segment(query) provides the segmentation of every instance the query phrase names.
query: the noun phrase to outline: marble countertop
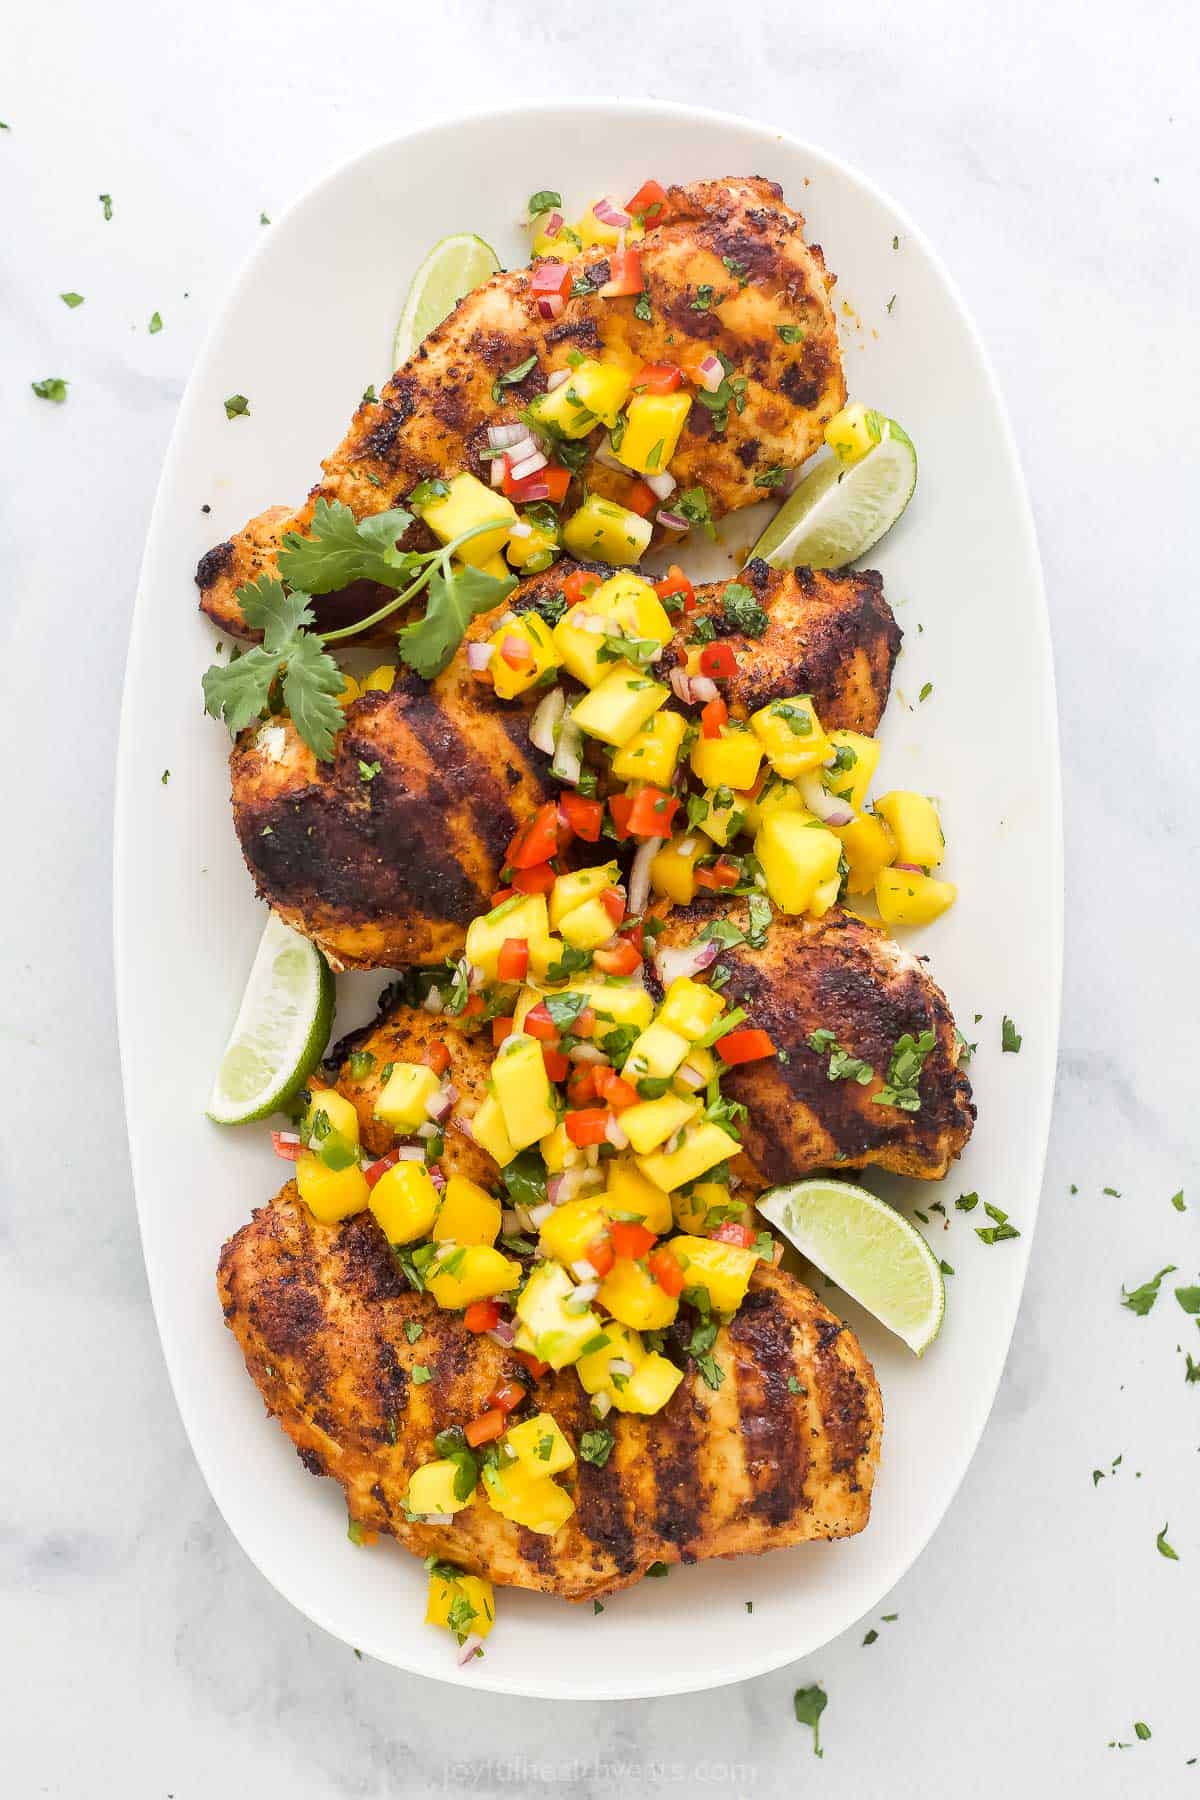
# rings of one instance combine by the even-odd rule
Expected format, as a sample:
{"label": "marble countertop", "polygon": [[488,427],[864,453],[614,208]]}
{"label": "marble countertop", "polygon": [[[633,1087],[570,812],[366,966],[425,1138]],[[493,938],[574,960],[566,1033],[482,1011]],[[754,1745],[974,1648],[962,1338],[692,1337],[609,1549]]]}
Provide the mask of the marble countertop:
{"label": "marble countertop", "polygon": [[[342,16],[304,0],[219,0],[169,13],[137,0],[106,10],[67,0],[9,23],[0,87],[3,272],[6,870],[0,893],[5,979],[0,1294],[8,1380],[0,1494],[5,1792],[97,1800],[188,1800],[231,1789],[269,1800],[446,1793],[833,1795],[1180,1795],[1200,1793],[1195,1657],[1200,1541],[1200,1384],[1186,1384],[1183,1346],[1200,1357],[1200,1338],[1168,1293],[1144,1320],[1120,1306],[1121,1288],[1172,1262],[1196,1280],[1200,1243],[1193,1035],[1196,984],[1189,883],[1197,864],[1194,578],[1183,535],[1195,512],[1196,457],[1185,449],[1198,390],[1196,15],[1165,0],[1130,15],[1073,0],[989,10],[873,1],[807,19],[779,0],[731,18],[708,0],[651,10],[616,0],[601,14],[535,0],[519,8],[457,0],[417,13],[367,0]],[[197,345],[267,214],[356,148],[437,114],[540,90],[557,96],[638,90],[768,118],[845,154],[903,202],[947,258],[991,346],[1029,475],[1050,592],[1063,736],[1068,879],[1066,992],[1058,1096],[1037,1245],[1008,1368],[986,1436],[947,1520],[890,1600],[875,1643],[858,1628],[800,1665],[720,1693],[621,1705],[555,1705],[468,1695],[367,1662],[310,1626],[267,1586],[228,1535],[196,1470],[168,1388],[147,1296],[131,1194],[113,1021],[109,920],[111,777],[128,621],[159,467]],[[819,1679],[828,1691],[821,1762],[792,1716],[792,1690]],[[53,373],[73,383],[64,408],[34,399],[28,382]],[[1178,1562],[1155,1552],[1166,1521]]]}

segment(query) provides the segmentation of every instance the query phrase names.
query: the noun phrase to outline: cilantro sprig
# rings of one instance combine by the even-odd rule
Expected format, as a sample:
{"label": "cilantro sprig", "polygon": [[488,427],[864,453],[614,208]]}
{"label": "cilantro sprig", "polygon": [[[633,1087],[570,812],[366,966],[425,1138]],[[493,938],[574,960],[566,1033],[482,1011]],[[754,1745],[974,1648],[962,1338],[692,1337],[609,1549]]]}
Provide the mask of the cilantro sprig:
{"label": "cilantro sprig", "polygon": [[[447,666],[473,617],[500,604],[516,586],[516,576],[496,577],[471,566],[452,567],[452,557],[466,541],[495,526],[493,521],[476,525],[450,542],[429,551],[401,551],[396,545],[413,521],[413,513],[397,507],[359,521],[342,502],[319,499],[310,534],[286,533],[278,560],[281,580],[268,575],[238,589],[237,597],[249,627],[263,633],[263,641],[223,665],[213,664],[202,679],[206,710],[237,734],[278,700],[289,711],[301,737],[321,762],[331,760],[343,713],[337,699],[344,687],[344,676],[326,647],[381,623],[424,591],[427,597],[424,616],[398,630],[398,655],[421,677],[430,681]],[[361,579],[393,589],[392,596],[365,620],[322,634],[312,631],[311,596],[338,591]]]}

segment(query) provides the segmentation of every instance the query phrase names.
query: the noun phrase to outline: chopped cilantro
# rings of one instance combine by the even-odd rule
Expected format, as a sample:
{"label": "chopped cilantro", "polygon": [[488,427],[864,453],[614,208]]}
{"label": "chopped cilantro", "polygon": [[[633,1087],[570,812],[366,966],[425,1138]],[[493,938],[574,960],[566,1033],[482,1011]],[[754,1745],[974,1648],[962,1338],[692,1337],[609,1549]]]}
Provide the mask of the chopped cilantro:
{"label": "chopped cilantro", "polygon": [[555,190],[538,190],[531,195],[528,202],[528,211],[531,217],[562,206],[562,195]]}
{"label": "chopped cilantro", "polygon": [[651,322],[652,318],[651,304],[648,289],[644,289],[635,301],[633,310],[636,317],[643,322]]}
{"label": "chopped cilantro", "polygon": [[803,339],[804,331],[800,326],[793,324],[778,324],[776,328],[777,334],[784,343],[792,344]]}
{"label": "chopped cilantro", "polygon": [[766,489],[773,489],[781,485],[786,478],[788,471],[784,465],[776,465],[761,472],[754,477],[754,486]]}
{"label": "chopped cilantro", "polygon": [[1153,1307],[1158,1297],[1161,1283],[1164,1277],[1175,1270],[1176,1265],[1167,1265],[1154,1276],[1133,1290],[1128,1290],[1122,1285],[1122,1305],[1140,1317],[1146,1316]]}
{"label": "chopped cilantro", "polygon": [[163,322],[160,313],[156,310],[152,314],[148,323],[148,331],[150,335],[158,334],[163,328]]}
{"label": "chopped cilantro", "polygon": [[909,1033],[903,1034],[896,1042],[891,1053],[885,1086],[872,1097],[872,1103],[894,1106],[901,1110],[912,1112],[919,1111],[921,1103],[918,1087],[919,1078],[925,1060],[935,1044],[935,1033],[926,1029],[915,1038]]}
{"label": "chopped cilantro", "polygon": [[404,1329],[405,1337],[410,1344],[415,1343],[422,1335],[424,1326],[422,1321],[413,1319],[405,1320]]}
{"label": "chopped cilantro", "polygon": [[669,1572],[669,1567],[664,1561],[656,1561],[647,1567],[645,1573],[647,1577],[654,1578],[662,1578],[667,1576]]}
{"label": "chopped cilantro", "polygon": [[227,419],[249,415],[250,409],[247,397],[241,394],[235,394],[225,398],[224,405]]}
{"label": "chopped cilantro", "polygon": [[1180,1561],[1178,1554],[1168,1541],[1166,1536],[1169,1526],[1169,1521],[1156,1536],[1156,1547],[1160,1555],[1169,1560]]}
{"label": "chopped cilantro", "polygon": [[32,391],[39,397],[60,404],[65,403],[69,382],[59,377],[49,377],[31,382]]}
{"label": "chopped cilantro", "polygon": [[1175,1210],[1182,1212],[1186,1210],[1184,1198],[1184,1191],[1181,1190],[1171,1197],[1171,1204]]}
{"label": "chopped cilantro", "polygon": [[103,209],[103,216],[106,221],[111,221],[113,214],[113,204],[111,195],[102,192],[98,197]]}
{"label": "chopped cilantro", "polygon": [[862,1641],[863,1647],[869,1646],[877,1641],[879,1633],[873,1628],[869,1628]]}
{"label": "chopped cilantro", "polygon": [[731,582],[726,587],[722,596],[722,609],[726,623],[734,630],[748,636],[761,637],[768,625],[768,615],[760,605],[752,589],[739,582]]}
{"label": "chopped cilantro", "polygon": [[605,1428],[597,1428],[582,1433],[579,1442],[579,1452],[582,1460],[599,1468],[605,1467],[615,1441],[613,1433]]}
{"label": "chopped cilantro", "polygon": [[1174,1292],[1178,1303],[1184,1312],[1190,1316],[1195,1316],[1200,1313],[1200,1286],[1184,1286],[1175,1288]]}
{"label": "chopped cilantro", "polygon": [[84,303],[84,296],[74,291],[69,291],[60,294],[60,298],[70,309],[74,309]]}
{"label": "chopped cilantro", "polygon": [[414,1385],[423,1385],[433,1380],[433,1372],[428,1366],[420,1364],[414,1364],[412,1370],[412,1378]]}
{"label": "chopped cilantro", "polygon": [[498,374],[492,386],[491,397],[496,404],[503,400],[503,389],[520,383],[536,367],[538,359],[535,351],[516,365]]}
{"label": "chopped cilantro", "polygon": [[794,1714],[797,1722],[811,1727],[813,1734],[813,1748],[815,1756],[822,1757],[823,1752],[820,1746],[820,1719],[827,1705],[827,1695],[819,1685],[815,1684],[810,1687],[796,1690],[793,1697]]}
{"label": "chopped cilantro", "polygon": [[374,1068],[376,1059],[373,1053],[369,1051],[353,1051],[348,1058],[349,1073],[352,1079],[359,1081],[364,1080],[370,1075]]}
{"label": "chopped cilantro", "polygon": [[1022,1036],[1017,1031],[1013,1020],[1005,1014],[1002,1020],[1002,1051],[1016,1053],[1020,1051],[1022,1043]]}

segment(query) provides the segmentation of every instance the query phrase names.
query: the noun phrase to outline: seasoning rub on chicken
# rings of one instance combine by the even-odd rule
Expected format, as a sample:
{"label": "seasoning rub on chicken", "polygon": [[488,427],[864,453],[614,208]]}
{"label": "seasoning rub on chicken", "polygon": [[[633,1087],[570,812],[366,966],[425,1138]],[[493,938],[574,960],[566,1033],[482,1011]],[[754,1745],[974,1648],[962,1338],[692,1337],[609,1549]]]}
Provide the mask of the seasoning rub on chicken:
{"label": "seasoning rub on chicken", "polygon": [[[271,571],[284,534],[309,529],[317,499],[343,502],[359,519],[405,502],[419,482],[469,473],[488,481],[488,427],[512,420],[584,357],[633,372],[644,365],[693,365],[707,356],[721,356],[738,385],[722,414],[694,400],[668,462],[679,492],[700,485],[714,518],[762,500],[784,471],[798,466],[821,445],[823,428],[843,405],[846,390],[821,249],[804,243],[802,216],[783,203],[779,186],[758,178],[733,178],[670,188],[665,216],[637,244],[644,293],[604,294],[611,255],[596,245],[570,263],[571,289],[557,318],[541,318],[529,268],[499,273],[465,298],[374,399],[361,402],[344,441],[323,464],[323,477],[300,508],[272,507],[202,557],[197,573],[202,608],[223,632],[247,635],[236,589]],[[583,470],[589,490],[623,500],[631,479],[589,461]],[[520,380],[499,380],[529,363]]]}

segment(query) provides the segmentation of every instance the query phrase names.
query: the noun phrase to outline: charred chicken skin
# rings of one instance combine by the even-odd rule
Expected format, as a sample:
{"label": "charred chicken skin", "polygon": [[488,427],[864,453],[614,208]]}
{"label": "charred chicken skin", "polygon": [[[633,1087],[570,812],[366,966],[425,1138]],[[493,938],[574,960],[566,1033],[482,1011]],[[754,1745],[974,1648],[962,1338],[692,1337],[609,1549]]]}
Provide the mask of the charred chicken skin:
{"label": "charred chicken skin", "polygon": [[[258,891],[289,925],[316,941],[335,967],[396,967],[460,954],[469,919],[488,908],[512,835],[554,791],[545,759],[528,741],[529,718],[538,693],[504,702],[467,665],[466,645],[495,631],[496,614],[478,617],[449,667],[432,685],[400,677],[390,693],[370,692],[349,704],[333,762],[319,763],[288,719],[244,731],[230,758],[235,826]],[[726,582],[699,588],[693,620],[706,616],[738,655],[738,669],[726,689],[731,715],[740,718],[780,696],[809,693],[825,726],[875,733],[886,704],[900,635],[877,573],[781,573],[755,561],[737,579],[752,588],[769,621],[763,635],[750,639],[732,630],[721,608]],[[523,582],[510,604],[517,613],[559,592],[566,577],[558,568]],[[676,650],[668,645],[662,665],[669,668]]]}
{"label": "charred chicken skin", "polygon": [[[716,1389],[700,1377],[685,1349],[690,1327],[672,1327],[666,1347],[686,1373],[665,1409],[651,1417],[610,1413],[613,1447],[602,1467],[578,1458],[566,1481],[576,1511],[551,1537],[504,1519],[477,1489],[470,1503],[442,1525],[408,1519],[403,1502],[413,1471],[434,1454],[434,1434],[478,1417],[502,1382],[529,1382],[527,1370],[504,1349],[408,1287],[382,1232],[368,1212],[335,1226],[317,1224],[289,1184],[223,1247],[218,1272],[220,1302],[256,1385],[309,1470],[341,1482],[352,1520],[393,1536],[418,1556],[433,1556],[491,1580],[580,1602],[638,1581],[650,1565],[758,1552],[804,1541],[852,1535],[866,1526],[882,1428],[882,1405],[873,1370],[853,1334],[796,1279],[760,1264],[739,1311],[717,1334],[711,1353],[724,1378]],[[574,1448],[596,1420],[573,1368],[537,1380],[531,1402],[553,1418]],[[404,1328],[420,1324],[416,1343]]]}
{"label": "charred chicken skin", "polygon": [[[797,467],[821,445],[823,427],[845,402],[845,388],[827,276],[819,247],[804,244],[802,216],[784,205],[777,185],[757,178],[700,182],[670,189],[664,222],[650,228],[638,246],[646,298],[602,296],[610,259],[596,246],[572,262],[573,291],[558,319],[541,318],[527,268],[497,274],[465,298],[374,399],[359,405],[345,440],[323,465],[323,477],[300,508],[272,507],[202,557],[197,573],[202,608],[220,629],[234,636],[248,635],[236,590],[274,569],[283,535],[308,530],[317,499],[342,501],[359,519],[402,503],[420,482],[467,471],[487,481],[487,427],[513,420],[579,354],[621,360],[631,367],[722,355],[744,385],[721,430],[711,410],[695,402],[670,467],[681,491],[701,484],[714,518],[762,500],[766,489],[755,478],[775,469]],[[588,487],[622,501],[630,485],[626,477],[592,463],[585,472]],[[535,357],[536,365],[518,382],[497,387],[498,378]],[[318,619],[330,624],[330,602],[318,606]],[[412,546],[427,540],[413,527]]]}

